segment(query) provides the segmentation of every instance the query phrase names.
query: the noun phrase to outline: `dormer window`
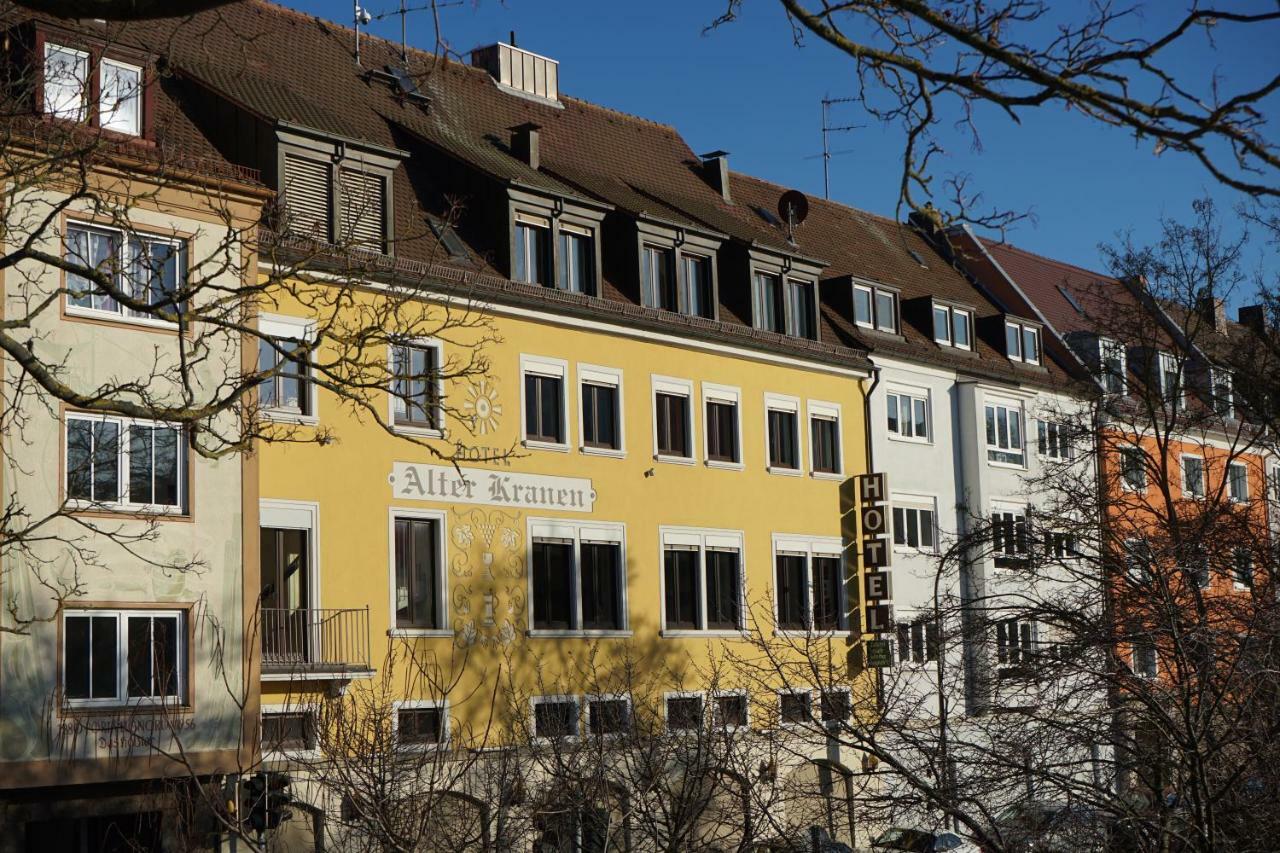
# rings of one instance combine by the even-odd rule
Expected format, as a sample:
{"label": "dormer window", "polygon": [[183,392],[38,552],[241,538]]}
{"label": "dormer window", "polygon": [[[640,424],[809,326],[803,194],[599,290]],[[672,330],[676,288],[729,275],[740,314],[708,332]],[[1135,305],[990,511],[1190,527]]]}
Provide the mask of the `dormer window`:
{"label": "dormer window", "polygon": [[690,233],[665,224],[641,220],[636,222],[640,256],[641,302],[648,307],[713,320],[718,318],[718,293],[716,283],[716,257],[719,241],[705,235]]}
{"label": "dormer window", "polygon": [[1184,395],[1181,366],[1174,354],[1158,352],[1157,365],[1157,378],[1159,390],[1162,399],[1172,404],[1174,409],[1182,409],[1184,404]]}
{"label": "dormer window", "polygon": [[708,318],[715,318],[715,299],[712,274],[712,265],[710,257],[692,254],[682,254],[683,268],[688,311],[690,315]]}
{"label": "dormer window", "polygon": [[391,174],[397,163],[395,159],[369,152],[357,152],[339,142],[299,134],[279,132],[281,149],[279,191],[283,214],[281,229],[300,237],[333,244],[343,248],[389,254],[392,241],[391,217],[387,213],[393,209]]}
{"label": "dormer window", "polygon": [[99,125],[105,129],[136,136],[141,133],[142,93],[142,71],[139,67],[104,58],[100,65]]}
{"label": "dormer window", "polygon": [[90,99],[89,82],[89,55],[85,52],[46,42],[43,87],[43,106],[46,113],[57,118],[81,122],[88,119],[88,104]]}
{"label": "dormer window", "polygon": [[753,278],[753,308],[756,328],[805,339],[814,340],[818,339],[816,281],[789,276],[771,271],[756,271]]}
{"label": "dormer window", "polygon": [[892,333],[896,333],[898,329],[897,293],[888,289],[867,285],[855,284],[853,293],[854,317],[856,324],[863,327]]}
{"label": "dormer window", "polygon": [[1213,409],[1220,416],[1227,419],[1235,418],[1232,374],[1224,369],[1215,367],[1210,369],[1210,379]]}
{"label": "dormer window", "polygon": [[780,276],[771,273],[759,272],[755,275],[755,283],[756,327],[781,334],[785,332],[785,309],[782,299],[782,288]]}
{"label": "dormer window", "polygon": [[1106,338],[1098,338],[1099,373],[1101,382],[1106,393],[1116,395],[1124,395],[1127,390],[1127,374],[1125,349],[1119,342]]}
{"label": "dormer window", "polygon": [[1037,327],[1017,321],[1007,320],[1006,325],[1006,339],[1007,355],[1010,360],[1038,365],[1041,361],[1040,333]]}
{"label": "dormer window", "polygon": [[517,281],[530,284],[549,285],[551,277],[550,224],[548,220],[527,214],[517,214],[515,229],[515,252],[513,268],[513,278]]}
{"label": "dormer window", "polygon": [[815,286],[813,282],[794,279],[788,279],[787,286],[790,298],[790,323],[789,334],[796,337],[814,340],[818,339]]}
{"label": "dormer window", "polygon": [[594,261],[595,256],[593,234],[590,229],[567,223],[562,223],[559,230],[559,250],[560,262],[556,286],[561,290],[570,292],[592,294],[595,288]]}
{"label": "dormer window", "polygon": [[642,283],[646,297],[646,304],[660,309],[678,313],[680,309],[679,292],[674,263],[674,249],[646,244],[643,248],[642,268],[643,276]]}
{"label": "dormer window", "polygon": [[972,313],[962,308],[934,303],[933,307],[934,339],[938,344],[968,350],[972,348]]}
{"label": "dormer window", "polygon": [[90,104],[97,103],[97,124],[104,129],[135,136],[141,135],[142,115],[142,70],[139,66],[107,58],[99,61],[96,76],[90,74],[90,57],[87,52],[46,42],[42,95],[45,112],[53,117],[79,122],[90,121]]}

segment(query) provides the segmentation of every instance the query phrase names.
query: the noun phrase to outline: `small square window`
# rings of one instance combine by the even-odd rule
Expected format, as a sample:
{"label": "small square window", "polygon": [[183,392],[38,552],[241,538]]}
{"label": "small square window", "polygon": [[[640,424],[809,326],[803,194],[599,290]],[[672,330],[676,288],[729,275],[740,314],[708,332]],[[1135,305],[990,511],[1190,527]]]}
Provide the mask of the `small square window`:
{"label": "small square window", "polygon": [[785,725],[805,724],[812,721],[812,697],[808,691],[794,691],[779,693],[780,707],[780,721]]}
{"label": "small square window", "polygon": [[400,708],[397,713],[397,741],[405,745],[430,745],[439,744],[444,741],[444,709],[437,706],[426,707]]}
{"label": "small square window", "polygon": [[821,692],[821,715],[823,722],[832,723],[846,722],[849,718],[851,713],[850,693],[846,690],[834,689]]}
{"label": "small square window", "polygon": [[985,407],[985,418],[987,453],[989,462],[1016,465],[1023,465],[1025,461],[1023,433],[1023,415],[1020,407],[1001,403],[987,403]]}
{"label": "small square window", "polygon": [[1006,321],[1006,353],[1009,360],[1020,361],[1031,364],[1037,364],[1041,363],[1040,338],[1039,328],[1020,322]]}
{"label": "small square window", "polygon": [[667,727],[672,730],[696,730],[702,727],[703,713],[703,699],[699,696],[673,696],[666,699],[666,715]]}
{"label": "small square window", "polygon": [[940,344],[961,349],[971,349],[971,341],[972,319],[969,311],[951,306],[935,304],[933,309],[934,323],[934,341]]}
{"label": "small square window", "polygon": [[524,376],[525,440],[563,446],[566,441],[564,417],[564,381],[562,375],[552,375],[526,369]]}
{"label": "small square window", "polygon": [[886,394],[887,429],[889,433],[901,438],[925,441],[929,440],[929,402],[927,396],[901,392],[891,392]]}
{"label": "small square window", "polygon": [[578,735],[578,705],[575,699],[556,700],[544,699],[535,701],[534,714],[535,736],[541,738],[571,737]]}
{"label": "small square window", "polygon": [[622,733],[630,727],[630,713],[629,702],[622,698],[611,698],[609,699],[593,699],[588,701],[588,722],[591,733],[597,735],[605,735]]}
{"label": "small square window", "polygon": [[770,468],[799,470],[799,453],[798,412],[770,408],[767,413],[768,431],[768,458]]}
{"label": "small square window", "polygon": [[681,393],[658,391],[655,396],[657,452],[659,456],[682,458],[692,458],[692,453],[689,396]]}
{"label": "small square window", "polygon": [[315,714],[310,711],[266,712],[262,715],[262,751],[275,753],[308,751],[316,749]]}
{"label": "small square window", "polygon": [[868,285],[854,284],[853,291],[854,320],[857,325],[882,331],[896,333],[898,328],[898,295],[894,291]]}
{"label": "small square window", "polygon": [[748,720],[748,711],[747,696],[740,694],[718,695],[715,700],[715,722],[718,727],[729,728],[746,727]]}

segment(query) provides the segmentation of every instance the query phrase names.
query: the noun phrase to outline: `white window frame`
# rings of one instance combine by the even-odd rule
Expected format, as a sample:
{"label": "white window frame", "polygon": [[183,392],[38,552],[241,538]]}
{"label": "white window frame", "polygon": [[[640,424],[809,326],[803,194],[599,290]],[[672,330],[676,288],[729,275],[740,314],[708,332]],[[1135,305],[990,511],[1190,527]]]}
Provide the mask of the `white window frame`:
{"label": "white window frame", "polygon": [[[857,326],[882,332],[888,334],[900,334],[900,313],[899,294],[894,290],[869,284],[853,283],[853,289],[855,293],[853,297],[852,318]],[[891,325],[886,328],[881,322],[877,297],[878,293],[887,294],[893,299],[893,316]],[[870,323],[857,319],[856,292],[869,294],[871,310],[871,318]]]}
{"label": "white window frame", "polygon": [[[706,467],[740,471],[745,469],[742,427],[742,396],[740,387],[711,383],[703,381],[701,385],[704,428],[704,458]],[[706,405],[710,402],[733,405],[735,437],[738,460],[734,462],[710,459],[709,444],[710,431],[706,425]]]}
{"label": "white window frame", "polygon": [[[144,102],[143,94],[144,88],[143,69],[137,65],[103,57],[99,67],[99,91],[98,116],[99,126],[107,130],[132,136],[140,136],[142,131]],[[131,93],[135,106],[135,111],[132,124],[124,127],[112,127],[109,123],[118,117],[109,110],[105,101],[105,74],[108,67],[136,72],[137,78],[137,88]]]}
{"label": "white window frame", "polygon": [[[987,397],[983,404],[982,432],[986,451],[986,462],[988,466],[1016,469],[1025,469],[1027,465],[1028,450],[1027,445],[1028,441],[1025,409],[1021,401],[996,397]],[[1019,449],[1022,459],[1016,463],[992,458],[992,452],[1012,454],[1015,449],[1011,443],[1006,447],[1001,447],[998,442],[1000,412],[1006,412],[1006,433],[1012,434],[1008,427],[1016,414],[1021,442]],[[997,443],[992,445],[986,433],[986,412],[987,408],[994,408],[997,425],[996,435]]]}
{"label": "white window frame", "polygon": [[[626,447],[623,371],[620,369],[579,362],[576,366],[578,393],[578,422],[579,452],[588,455],[615,458],[625,458],[627,454]],[[585,438],[583,403],[586,397],[582,389],[587,384],[614,388],[617,402],[616,423],[618,442],[618,448],[602,448],[586,446]]]}
{"label": "white window frame", "polygon": [[[389,613],[387,635],[391,637],[454,637],[454,631],[448,627],[449,617],[449,556],[448,552],[450,535],[446,512],[442,510],[414,508],[393,505],[388,508],[387,523],[388,538],[387,567]],[[395,624],[397,608],[397,592],[395,580],[395,522],[397,518],[432,520],[437,523],[438,536],[437,547],[437,588],[440,628],[427,628],[399,627]]]}
{"label": "white window frame", "polygon": [[[1010,329],[1017,329],[1017,340],[1018,344],[1016,352],[1007,352],[1008,360],[1033,365],[1040,365],[1043,361],[1043,335],[1040,327],[1023,321],[1007,318],[1005,322],[1006,338],[1006,349],[1008,349],[1008,333]],[[1034,358],[1029,357],[1025,350],[1026,333],[1033,334],[1036,346],[1036,353]]]}
{"label": "white window frame", "polygon": [[[650,404],[653,457],[656,461],[675,464],[690,465],[696,464],[698,460],[697,406],[701,405],[694,392],[694,384],[691,380],[674,377],[651,374]],[[685,457],[663,454],[659,452],[658,434],[658,421],[656,397],[658,393],[683,396],[687,399],[687,420],[689,456]]]}
{"label": "white window frame", "polygon": [[[1122,396],[1128,393],[1127,360],[1127,353],[1125,347],[1118,341],[1105,337],[1097,338],[1098,350],[1099,379],[1106,394]],[[1107,368],[1107,361],[1112,356],[1118,357],[1119,366],[1118,374],[1114,375],[1119,385],[1119,389],[1114,391],[1110,389],[1109,379],[1112,375]]]}
{"label": "white window frame", "polygon": [[[392,724],[393,741],[398,750],[420,752],[448,749],[451,742],[451,709],[449,699],[402,699],[393,701],[392,706],[393,713]],[[441,738],[435,743],[401,743],[399,735],[399,717],[402,710],[434,709],[440,709]]]}
{"label": "white window frame", "polygon": [[[1075,459],[1075,446],[1071,437],[1063,437],[1071,431],[1070,424],[1041,417],[1035,419],[1036,427],[1036,454],[1039,459],[1057,462],[1066,462]],[[1043,429],[1045,436],[1044,445],[1046,450],[1040,451],[1040,434]],[[1055,443],[1051,438],[1051,429],[1057,433],[1056,449]],[[1065,447],[1068,452],[1064,455],[1060,451]]]}
{"label": "white window frame", "polygon": [[[139,230],[129,230],[70,217],[65,224],[67,233],[63,235],[62,248],[64,258],[67,253],[70,230],[74,229],[111,234],[116,241],[115,262],[118,271],[128,271],[130,267],[128,254],[131,241],[135,238],[150,243],[168,244],[176,250],[179,267],[178,288],[185,286],[185,276],[187,272],[189,241],[184,237]],[[67,316],[109,320],[121,323],[173,331],[178,329],[178,324],[153,315],[139,314],[118,303],[116,310],[73,305],[70,282],[66,282],[67,292],[63,295],[62,306]],[[127,280],[126,272],[117,272],[115,286],[122,291],[126,289]],[[83,258],[83,265],[88,266],[88,260]]]}
{"label": "white window frame", "polygon": [[[58,689],[62,707],[69,709],[84,708],[167,707],[176,709],[190,707],[192,702],[189,666],[191,659],[189,609],[175,608],[81,607],[69,605],[60,614],[60,646],[57,651]],[[116,695],[109,698],[67,698],[66,693],[66,620],[71,617],[113,617],[116,621]],[[128,697],[128,627],[127,620],[131,617],[177,617],[177,693],[175,697]]]}
{"label": "white window frame", "polygon": [[[582,735],[584,711],[582,698],[574,694],[547,694],[530,697],[530,733],[535,744],[547,744],[556,739],[571,743],[577,741]],[[542,704],[557,704],[559,703],[572,703],[576,710],[574,730],[574,734],[558,737],[537,735],[537,728],[536,707]]]}
{"label": "white window frame", "polygon": [[[599,291],[599,277],[595,262],[596,254],[596,228],[562,220],[557,222],[554,237],[555,244],[553,248],[553,287],[564,292],[575,293],[586,296],[597,296]],[[585,283],[588,289],[580,290],[568,290],[560,287],[561,271],[568,272],[573,265],[570,257],[561,257],[561,237],[562,233],[586,240],[589,247],[592,260],[591,267],[587,274]]]}
{"label": "white window frame", "polygon": [[[803,434],[805,425],[799,397],[765,392],[764,398],[764,425],[765,447],[764,463],[767,472],[786,476],[802,476],[805,471],[805,442]],[[796,425],[796,468],[774,467],[769,457],[769,449],[772,437],[770,432],[769,415],[771,411],[790,413],[794,416]]]}
{"label": "white window frame", "polygon": [[[1184,499],[1202,500],[1206,497],[1207,489],[1207,470],[1205,466],[1205,460],[1202,455],[1183,453],[1179,457],[1181,494]],[[1187,477],[1187,460],[1197,460],[1200,465],[1200,479],[1198,491],[1188,489],[1189,483]]]}
{"label": "white window frame", "polygon": [[[42,71],[42,88],[41,92],[42,110],[45,114],[60,119],[82,123],[88,120],[91,97],[90,76],[92,72],[91,59],[88,52],[52,42],[46,41],[44,47]],[[52,111],[49,101],[47,78],[48,79],[50,55],[55,52],[70,54],[83,62],[84,76],[81,95],[81,102],[76,114],[60,113]]]}
{"label": "white window frame", "polygon": [[[445,426],[444,417],[444,396],[445,392],[443,377],[438,375],[436,381],[436,394],[438,402],[436,417],[440,427],[435,429],[409,424],[399,424],[396,420],[396,411],[397,397],[388,391],[388,423],[396,433],[429,438],[446,438],[448,431]],[[442,373],[444,369],[444,344],[440,339],[432,337],[408,338],[396,344],[389,344],[387,348],[388,373],[393,384],[396,378],[394,352],[398,346],[420,349],[434,349],[438,372]]]}
{"label": "white window frame", "polygon": [[[1025,551],[1019,552],[995,551],[994,530],[991,555],[992,564],[994,571],[1017,571],[1025,567],[1034,555],[1035,547],[1029,528],[1031,509],[1027,504],[1011,500],[996,500],[992,502],[988,517],[998,514],[1010,514],[1014,516],[1014,526],[1013,533],[1015,550],[1017,537],[1017,527],[1020,522],[1023,526],[1026,543]],[[999,566],[997,560],[1007,560],[1011,565]]]}
{"label": "white window frame", "polygon": [[[658,538],[659,592],[659,635],[665,637],[744,637],[748,629],[747,569],[744,531],[740,530],[670,526],[660,526]],[[665,608],[665,553],[667,545],[697,548],[698,554],[698,566],[697,589],[700,626],[696,628],[667,628]],[[708,611],[706,597],[706,554],[709,548],[737,549],[739,567],[739,629],[708,629]]]}
{"label": "white window frame", "polygon": [[[946,346],[965,351],[971,351],[973,347],[973,312],[968,309],[944,303],[934,302],[932,306],[932,316],[934,325],[933,336],[933,341],[941,346]],[[956,316],[964,316],[968,331],[968,344],[961,344],[956,342],[954,333]],[[937,314],[940,310],[945,312],[947,317],[946,337],[940,337],[937,325]]]}
{"label": "white window frame", "polygon": [[[260,706],[260,716],[264,719],[269,716],[304,714],[310,716],[313,729],[313,736],[316,736],[315,728],[318,722],[319,703],[314,702],[290,702],[282,704],[271,704],[265,703]],[[315,747],[298,750],[294,749],[268,750],[265,741],[261,743],[263,757],[264,761],[279,760],[314,760],[322,758],[322,750],[318,747],[318,739]]]}
{"label": "white window frame", "polygon": [[[632,633],[629,616],[626,525],[622,522],[580,521],[562,518],[530,517],[526,519],[527,567],[528,636],[538,638],[573,637],[630,637]],[[573,576],[571,580],[571,594],[574,611],[573,617],[575,628],[533,628],[534,575],[532,550],[534,539],[571,539],[573,543]],[[590,542],[618,543],[620,549],[619,564],[621,575],[619,584],[622,625],[621,629],[584,629],[583,623],[581,584],[581,547],[584,539]]]}
{"label": "white window frame", "polygon": [[[573,440],[569,415],[571,379],[568,360],[521,353],[519,362],[520,370],[520,411],[519,416],[521,445],[526,448],[566,453],[569,452]],[[561,423],[564,434],[562,442],[550,442],[537,439],[529,439],[527,431],[527,408],[528,404],[525,377],[530,374],[559,379],[561,384]]]}
{"label": "white window frame", "polygon": [[[1249,472],[1247,463],[1238,461],[1232,461],[1227,464],[1226,471],[1228,495],[1231,503],[1240,504],[1248,503],[1250,499]],[[1236,495],[1234,488],[1235,479],[1232,475],[1233,469],[1242,469],[1244,473],[1240,480],[1243,484],[1243,495]]]}
{"label": "white window frame", "polygon": [[[1234,392],[1234,376],[1228,369],[1217,367],[1211,367],[1209,371],[1209,383],[1210,409],[1225,419],[1233,421],[1236,417],[1236,412]],[[1224,399],[1219,396],[1220,377],[1225,377],[1225,384],[1228,395],[1225,399],[1225,406],[1221,405]]]}
{"label": "white window frame", "polygon": [[[834,636],[854,629],[850,608],[849,572],[844,560],[842,543],[839,537],[817,536],[774,533],[771,538],[771,550],[769,584],[775,636],[803,636],[831,631]],[[778,607],[777,570],[777,558],[780,553],[793,554],[801,553],[805,555],[806,581],[805,613],[807,629],[781,628],[777,625]],[[815,625],[814,610],[816,587],[813,561],[815,557],[824,558],[836,558],[840,572],[839,595],[839,616],[837,626],[833,629],[820,629]]]}
{"label": "white window frame", "polygon": [[[928,445],[933,444],[932,402],[930,389],[893,384],[886,386],[885,397],[885,428],[888,440]],[[923,401],[925,408],[925,424],[926,434],[922,436],[914,433],[914,405],[915,401]],[[905,397],[912,400],[912,409],[911,434],[904,434],[900,400]],[[897,398],[895,404],[898,409],[897,416],[898,430],[893,430],[888,427],[889,399],[891,395]]]}
{"label": "white window frame", "polygon": [[[511,278],[519,283],[535,286],[557,287],[555,263],[556,241],[551,219],[540,214],[517,210],[512,217],[512,239]],[[520,243],[521,233],[520,226],[540,229],[546,234],[545,256],[541,261],[546,265],[549,281],[539,282],[528,278],[520,279],[516,278],[516,258],[521,249]],[[523,247],[526,253],[526,265],[528,256],[527,245]]]}
{"label": "white window frame", "polygon": [[[845,478],[845,462],[842,407],[839,403],[811,399],[806,401],[806,414],[805,423],[809,445],[808,459],[810,476],[815,479],[841,481]],[[835,422],[835,449],[837,465],[835,472],[817,471],[814,458],[813,435],[813,420],[826,420]]]}
{"label": "white window frame", "polygon": [[[59,488],[69,506],[83,510],[100,510],[163,516],[188,516],[191,512],[192,497],[189,478],[191,461],[185,428],[178,424],[68,410],[62,420],[62,481]],[[68,456],[70,451],[70,423],[77,420],[92,423],[110,422],[117,425],[116,471],[119,498],[114,501],[99,501],[70,497],[67,493],[67,481],[70,471]],[[150,428],[164,428],[177,430],[178,463],[176,467],[178,504],[171,505],[134,503],[130,498],[130,448],[129,431],[135,425]]]}
{"label": "white window frame", "polygon": [[[293,340],[312,345],[317,338],[317,328],[316,321],[310,319],[272,314],[259,314],[258,319],[258,331],[261,336],[281,340]],[[305,388],[309,398],[309,415],[287,409],[264,407],[260,409],[262,416],[269,420],[282,423],[305,425],[317,425],[319,421],[319,395],[314,379],[309,369]]]}
{"label": "white window frame", "polygon": [[[910,554],[936,554],[940,551],[939,538],[939,525],[936,496],[915,494],[895,493],[891,497],[889,514],[890,524],[890,541],[895,552]],[[896,512],[900,509],[905,512],[909,510],[918,512],[925,511],[932,513],[932,534],[934,545],[930,548],[896,543]]]}
{"label": "white window frame", "polygon": [[[1144,449],[1137,444],[1127,443],[1119,446],[1117,450],[1119,461],[1118,471],[1122,490],[1131,493],[1145,493],[1150,485],[1146,467],[1148,457]],[[1127,461],[1131,458],[1136,454],[1139,465],[1138,471],[1141,476],[1141,483],[1136,485],[1130,483],[1126,471]]]}
{"label": "white window frame", "polygon": [[[1162,351],[1157,353],[1156,368],[1158,383],[1162,400],[1172,403],[1175,411],[1180,411],[1185,408],[1187,391],[1183,368],[1174,354]],[[1177,395],[1173,397],[1174,389],[1166,387],[1166,375],[1169,371],[1176,374]]]}
{"label": "white window frame", "polygon": [[603,732],[598,736],[605,740],[627,735],[634,724],[634,709],[631,695],[626,693],[588,693],[583,695],[580,707],[580,727],[585,724],[587,736],[596,737],[595,733],[591,731],[592,703],[599,701],[621,701],[625,703],[627,716],[627,726],[619,732]]}

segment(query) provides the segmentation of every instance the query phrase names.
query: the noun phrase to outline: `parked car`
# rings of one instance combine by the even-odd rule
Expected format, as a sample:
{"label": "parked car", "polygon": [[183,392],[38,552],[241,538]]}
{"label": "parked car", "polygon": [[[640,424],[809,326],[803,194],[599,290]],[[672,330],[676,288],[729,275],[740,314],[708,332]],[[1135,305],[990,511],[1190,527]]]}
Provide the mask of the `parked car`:
{"label": "parked car", "polygon": [[1008,853],[1105,853],[1108,849],[1110,832],[1108,820],[1098,810],[1085,806],[1058,802],[1026,801],[1009,807],[996,817],[994,829]]}
{"label": "parked car", "polygon": [[892,827],[872,841],[873,850],[896,851],[909,851],[909,853],[979,853],[979,848],[971,842],[952,832],[935,832],[916,828]]}

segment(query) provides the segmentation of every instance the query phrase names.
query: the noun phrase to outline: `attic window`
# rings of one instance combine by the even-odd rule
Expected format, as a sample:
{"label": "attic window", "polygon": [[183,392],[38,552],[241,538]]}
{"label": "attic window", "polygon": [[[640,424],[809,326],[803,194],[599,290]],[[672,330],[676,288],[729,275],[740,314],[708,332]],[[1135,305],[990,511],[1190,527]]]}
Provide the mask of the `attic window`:
{"label": "attic window", "polygon": [[1039,365],[1041,361],[1040,332],[1037,327],[1017,321],[1006,321],[1006,335],[1007,355],[1010,360]]}
{"label": "attic window", "polygon": [[909,253],[919,266],[925,269],[929,269],[923,258],[916,250],[908,248]]}
{"label": "attic window", "polygon": [[454,228],[448,223],[434,216],[428,215],[427,220],[434,234],[448,252],[451,258],[461,260],[469,259],[469,255],[466,247]]}
{"label": "attic window", "polygon": [[962,308],[935,303],[933,307],[934,329],[934,339],[938,344],[968,350],[972,348],[972,313]]}
{"label": "attic window", "polygon": [[868,285],[854,284],[853,290],[854,320],[858,326],[894,333],[898,331],[897,316],[897,308],[898,296],[896,292],[883,288]]}
{"label": "attic window", "polygon": [[96,77],[90,74],[90,58],[87,52],[46,42],[42,95],[45,112],[54,117],[79,122],[90,120],[90,104],[97,103],[97,125],[105,129],[135,136],[141,134],[142,104],[142,68],[105,57],[99,62]]}
{"label": "attic window", "polygon": [[283,178],[281,195],[286,213],[286,229],[296,235],[323,241],[330,240],[331,185],[330,166],[327,162],[286,153],[283,159]]}
{"label": "attic window", "polygon": [[339,169],[338,185],[342,226],[341,242],[355,248],[379,252],[385,251],[386,181],[384,176],[349,167]]}
{"label": "attic window", "polygon": [[1085,311],[1072,293],[1066,288],[1061,285],[1057,285],[1057,288],[1066,300],[1073,308],[1076,311],[1083,316],[1085,315]]}

